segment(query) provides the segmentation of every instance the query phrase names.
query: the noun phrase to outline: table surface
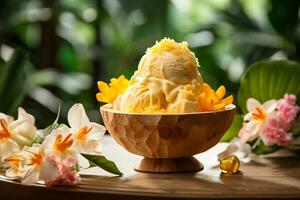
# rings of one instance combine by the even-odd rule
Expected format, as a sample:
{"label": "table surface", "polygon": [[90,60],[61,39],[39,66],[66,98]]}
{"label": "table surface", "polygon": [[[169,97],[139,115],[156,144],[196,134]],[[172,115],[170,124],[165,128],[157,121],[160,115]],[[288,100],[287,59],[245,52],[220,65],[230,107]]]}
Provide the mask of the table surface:
{"label": "table surface", "polygon": [[59,200],[91,198],[92,199],[114,199],[118,200],[127,199],[219,199],[230,199],[234,198],[243,199],[250,199],[254,198],[259,199],[268,198],[273,199],[300,198],[300,166],[299,157],[283,157],[261,158],[258,160],[241,164],[241,173],[234,175],[223,175],[218,167],[217,154],[225,148],[226,144],[220,143],[208,151],[196,156],[205,166],[203,171],[196,173],[174,174],[153,174],[136,172],[132,169],[142,158],[127,152],[113,141],[111,137],[105,136],[103,140],[103,151],[105,156],[115,162],[124,174],[122,177],[113,176],[98,168],[91,168],[81,172],[82,181],[80,185],[75,187],[55,187],[47,188],[42,185],[25,186],[15,182],[0,178],[0,199],[54,199]]}

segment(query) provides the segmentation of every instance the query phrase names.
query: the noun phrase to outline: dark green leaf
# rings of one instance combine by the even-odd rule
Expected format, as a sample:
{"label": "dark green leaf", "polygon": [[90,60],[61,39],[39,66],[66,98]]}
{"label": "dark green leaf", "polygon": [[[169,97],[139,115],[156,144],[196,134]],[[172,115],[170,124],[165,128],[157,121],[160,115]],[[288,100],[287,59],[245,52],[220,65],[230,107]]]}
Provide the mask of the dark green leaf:
{"label": "dark green leaf", "polygon": [[92,155],[84,154],[80,154],[84,157],[89,161],[91,167],[96,166],[97,166],[103,169],[108,172],[112,173],[113,174],[120,175],[124,175],[119,170],[113,161],[111,161],[107,159],[103,156]]}
{"label": "dark green leaf", "polygon": [[293,128],[291,132],[292,133],[294,137],[299,137],[300,135],[300,128]]}
{"label": "dark green leaf", "polygon": [[89,168],[97,166],[95,163],[90,160],[88,160],[89,164]]}
{"label": "dark green leaf", "polygon": [[280,147],[276,145],[268,146],[264,145],[262,141],[259,139],[255,141],[253,145],[252,143],[252,148],[253,148],[252,150],[255,154],[260,155],[272,153],[279,149]]}
{"label": "dark green leaf", "polygon": [[248,98],[252,97],[258,100],[263,103],[271,99],[277,99],[282,98],[285,93],[290,93],[296,95],[299,103],[300,97],[300,64],[296,62],[292,61],[283,60],[281,61],[261,61],[254,64],[249,67],[241,78],[240,87],[238,91],[238,104],[244,113],[248,112],[247,111],[246,106],[246,102]]}
{"label": "dark green leaf", "polygon": [[234,120],[232,124],[228,130],[225,134],[221,139],[221,142],[228,142],[232,140],[232,139],[238,135],[238,133],[242,126],[243,122],[243,117],[240,115],[236,114],[234,118]]}
{"label": "dark green leaf", "polygon": [[0,95],[1,101],[0,108],[0,112],[4,112],[8,114],[13,114],[17,109],[17,108],[21,103],[24,97],[26,91],[25,66],[27,62],[26,55],[23,51],[19,50],[15,50],[15,51],[10,60],[5,64],[1,67],[0,82]]}
{"label": "dark green leaf", "polygon": [[298,0],[291,0],[287,1],[283,4],[281,0],[271,0],[270,3],[271,3],[268,15],[270,23],[276,31],[283,35],[287,38],[291,39],[293,38],[295,33],[295,29],[297,26],[299,18],[299,11],[300,1]]}

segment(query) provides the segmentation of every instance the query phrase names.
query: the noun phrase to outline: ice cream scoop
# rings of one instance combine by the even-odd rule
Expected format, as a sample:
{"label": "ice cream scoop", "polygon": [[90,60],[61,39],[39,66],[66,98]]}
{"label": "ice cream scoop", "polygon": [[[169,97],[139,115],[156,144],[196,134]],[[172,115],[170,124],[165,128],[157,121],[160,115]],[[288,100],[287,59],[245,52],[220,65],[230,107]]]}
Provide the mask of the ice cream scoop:
{"label": "ice cream scoop", "polygon": [[200,111],[198,106],[197,97],[202,90],[203,86],[203,81],[198,69],[199,65],[197,60],[193,53],[189,50],[186,42],[178,43],[171,39],[166,38],[158,42],[152,47],[148,49],[140,61],[137,70],[132,77],[130,81],[130,85],[122,96],[121,94],[114,103],[114,109],[124,112],[150,113],[154,112],[181,113],[192,112],[196,112]]}
{"label": "ice cream scoop", "polygon": [[100,109],[103,121],[107,129],[114,139],[129,152],[145,157],[135,169],[142,172],[166,173],[181,172],[195,172],[202,169],[203,165],[194,158],[193,155],[207,150],[216,144],[227,130],[232,122],[235,114],[235,106],[231,105],[233,100],[232,96],[225,98],[226,90],[225,86],[220,86],[216,91],[203,81],[198,69],[199,65],[197,60],[193,53],[189,50],[186,42],[178,43],[171,39],[165,38],[147,50],[145,55],[141,59],[137,70],[129,81],[122,75],[118,78],[112,78],[109,84],[99,81],[98,86],[100,91],[96,96],[97,100],[108,104],[101,106]]}

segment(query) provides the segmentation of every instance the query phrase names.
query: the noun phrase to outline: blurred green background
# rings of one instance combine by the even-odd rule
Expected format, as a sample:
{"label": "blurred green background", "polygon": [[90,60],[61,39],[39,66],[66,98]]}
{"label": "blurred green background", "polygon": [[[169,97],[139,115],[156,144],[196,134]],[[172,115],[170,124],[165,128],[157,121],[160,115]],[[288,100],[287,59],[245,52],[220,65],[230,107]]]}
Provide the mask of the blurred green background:
{"label": "blurred green background", "polygon": [[198,58],[201,66],[200,71],[205,81],[211,84],[215,88],[222,84],[226,86],[230,93],[236,94],[239,84],[239,79],[247,66],[261,59],[285,59],[300,60],[300,34],[299,11],[300,1],[296,0],[283,1],[277,0],[155,0],[148,1],[144,0],[2,0],[0,4],[0,112],[15,114],[16,108],[21,105],[37,118],[37,127],[42,128],[52,123],[55,118],[58,106],[62,106],[62,122],[66,120],[67,111],[73,103],[80,102],[84,104],[91,119],[97,122],[101,121],[98,110],[100,103],[96,102],[95,95],[98,91],[96,84],[97,80],[109,81],[110,78],[124,74],[128,79],[132,75],[147,47],[152,46],[156,41],[164,37],[173,38],[177,41],[186,40]]}

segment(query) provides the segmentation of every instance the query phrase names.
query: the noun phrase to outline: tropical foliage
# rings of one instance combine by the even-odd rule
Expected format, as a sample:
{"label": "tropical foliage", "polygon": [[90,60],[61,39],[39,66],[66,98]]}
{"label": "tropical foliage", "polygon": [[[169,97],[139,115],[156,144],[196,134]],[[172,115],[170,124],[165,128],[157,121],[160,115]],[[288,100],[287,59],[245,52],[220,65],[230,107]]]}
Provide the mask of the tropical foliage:
{"label": "tropical foliage", "polygon": [[[44,127],[52,123],[59,105],[61,105],[62,120],[66,123],[67,115],[67,109],[75,102],[82,102],[86,108],[90,117],[94,121],[101,121],[95,96],[98,90],[96,82],[100,80],[108,81],[110,77],[118,77],[121,73],[130,78],[147,46],[152,45],[155,41],[168,36],[178,41],[187,40],[198,58],[201,66],[200,70],[205,82],[209,83],[215,90],[218,85],[224,85],[230,94],[237,95],[240,77],[248,66],[261,59],[281,59],[300,60],[300,35],[296,33],[299,22],[298,12],[300,1],[294,0],[283,2],[279,0],[222,0],[218,1],[176,0],[155,0],[151,1],[129,0],[92,0],[88,1],[72,0],[2,0],[0,8],[0,95],[1,100],[0,111],[11,114],[15,111],[17,106],[21,105],[38,118],[37,127]],[[244,74],[241,84],[241,94],[246,82],[251,81]],[[240,95],[239,105],[246,98],[245,94]],[[241,105],[242,110],[246,109]]]}

